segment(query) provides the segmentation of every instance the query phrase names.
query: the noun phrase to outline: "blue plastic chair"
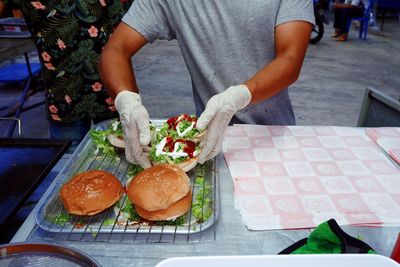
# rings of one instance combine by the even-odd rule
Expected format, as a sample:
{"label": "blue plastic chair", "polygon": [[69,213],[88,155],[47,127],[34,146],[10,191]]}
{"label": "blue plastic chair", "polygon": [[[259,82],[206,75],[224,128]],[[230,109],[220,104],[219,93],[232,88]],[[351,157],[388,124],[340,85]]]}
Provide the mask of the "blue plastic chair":
{"label": "blue plastic chair", "polygon": [[371,8],[372,8],[374,4],[374,0],[368,0],[368,3],[366,7],[365,8],[364,15],[363,17],[359,17],[351,18],[347,26],[347,32],[349,32],[351,26],[351,22],[354,21],[358,21],[360,22],[359,35],[359,39],[367,40],[366,39],[366,38],[368,31],[368,27],[370,18]]}
{"label": "blue plastic chair", "polygon": [[[12,63],[4,66],[0,68],[0,83],[8,84],[19,83],[24,82],[24,87],[22,92],[14,104],[8,105],[10,106],[0,107],[1,114],[0,115],[0,120],[7,120],[11,122],[7,132],[6,137],[12,137],[16,125],[18,122],[18,136],[22,135],[21,134],[21,122],[19,118],[20,115],[23,111],[25,101],[28,96],[29,91],[31,87],[32,78],[40,73],[41,69],[40,63],[30,63],[27,53],[25,53],[25,63]],[[42,102],[35,104],[30,107],[24,109],[29,109],[44,103],[44,100]],[[4,114],[3,109],[8,109]]]}
{"label": "blue plastic chair", "polygon": [[[17,83],[26,81],[26,80],[32,76],[36,75],[40,72],[41,68],[40,63],[31,63],[28,65],[25,63],[13,63],[4,66],[0,68],[0,83]],[[30,67],[30,70],[27,68]]]}

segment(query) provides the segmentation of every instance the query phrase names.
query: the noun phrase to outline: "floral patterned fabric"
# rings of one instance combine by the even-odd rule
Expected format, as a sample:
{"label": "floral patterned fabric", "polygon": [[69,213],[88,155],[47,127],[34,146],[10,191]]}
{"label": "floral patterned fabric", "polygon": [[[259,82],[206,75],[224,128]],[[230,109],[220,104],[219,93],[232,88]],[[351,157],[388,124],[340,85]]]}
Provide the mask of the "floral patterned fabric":
{"label": "floral patterned fabric", "polygon": [[6,3],[13,3],[20,7],[31,30],[39,55],[42,65],[42,73],[45,83],[49,119],[55,121],[72,122],[87,117],[97,120],[102,120],[116,116],[116,112],[112,98],[108,96],[101,82],[97,67],[99,56],[114,27],[118,24],[133,0],[42,0],[38,1],[16,0],[2,0]]}

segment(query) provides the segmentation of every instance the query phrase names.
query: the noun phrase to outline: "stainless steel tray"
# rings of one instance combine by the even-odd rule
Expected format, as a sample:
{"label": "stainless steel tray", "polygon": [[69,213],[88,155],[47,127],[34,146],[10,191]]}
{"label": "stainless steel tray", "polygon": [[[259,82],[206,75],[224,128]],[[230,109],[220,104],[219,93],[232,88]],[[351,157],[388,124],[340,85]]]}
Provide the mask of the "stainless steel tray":
{"label": "stainless steel tray", "polygon": [[[218,218],[219,214],[220,202],[218,180],[218,174],[215,160],[211,160],[205,163],[202,167],[198,166],[188,173],[191,183],[193,195],[192,203],[201,204],[201,212],[211,211],[211,216],[205,221],[198,221],[193,214],[193,206],[183,218],[183,224],[175,226],[175,222],[164,222],[156,224],[145,222],[137,223],[127,222],[122,224],[118,222],[121,215],[114,207],[109,208],[101,213],[94,216],[67,216],[67,220],[63,216],[67,214],[59,196],[59,191],[62,185],[68,181],[77,173],[93,169],[100,169],[113,173],[125,185],[128,178],[129,169],[136,166],[126,161],[123,151],[119,151],[114,155],[104,154],[97,150],[88,133],[67,163],[57,176],[51,187],[47,191],[38,204],[38,208],[35,215],[35,219],[38,226],[44,230],[55,233],[80,234],[92,234],[95,238],[98,233],[114,233],[119,234],[123,233],[136,234],[193,234],[198,233],[207,229],[214,225]],[[94,129],[99,130],[103,130],[107,128],[111,121],[107,121],[97,125]],[[204,198],[210,201],[210,203],[200,203],[196,198],[202,194],[207,194]],[[124,205],[128,199],[125,194],[120,201],[120,205]],[[158,120],[152,122],[156,126],[162,121]],[[199,173],[204,173],[204,178],[199,177]]]}
{"label": "stainless steel tray", "polygon": [[62,266],[99,267],[100,265],[93,259],[83,252],[71,247],[59,244],[37,243],[13,243],[9,244],[0,245],[0,249],[1,253],[0,258],[0,266],[14,267],[23,266],[39,267],[46,266]]}

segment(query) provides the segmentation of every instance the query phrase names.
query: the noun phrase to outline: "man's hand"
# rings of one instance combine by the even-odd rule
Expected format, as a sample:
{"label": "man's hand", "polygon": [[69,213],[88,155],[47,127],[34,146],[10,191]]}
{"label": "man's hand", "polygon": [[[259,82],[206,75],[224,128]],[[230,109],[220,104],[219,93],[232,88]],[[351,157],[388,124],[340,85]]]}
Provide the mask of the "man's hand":
{"label": "man's hand", "polygon": [[196,128],[200,130],[207,128],[207,132],[205,138],[200,144],[202,148],[200,153],[198,162],[201,164],[207,160],[216,156],[221,151],[224,132],[234,114],[239,110],[245,107],[250,103],[252,95],[246,85],[239,85],[237,86],[231,86],[223,92],[213,96],[208,102],[204,111],[197,121]]}
{"label": "man's hand", "polygon": [[136,93],[128,91],[122,91],[115,97],[115,106],[119,113],[124,133],[126,159],[133,164],[138,164],[144,168],[152,167],[150,161],[146,154],[143,150],[143,146],[147,146],[150,142],[150,136],[149,115],[145,107],[142,105],[140,96]]}

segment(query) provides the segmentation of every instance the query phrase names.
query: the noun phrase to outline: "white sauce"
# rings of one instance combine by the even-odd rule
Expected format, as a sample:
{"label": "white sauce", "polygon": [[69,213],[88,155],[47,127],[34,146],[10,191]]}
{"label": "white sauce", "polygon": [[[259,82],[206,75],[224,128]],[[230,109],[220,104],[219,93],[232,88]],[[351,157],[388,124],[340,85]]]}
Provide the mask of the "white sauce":
{"label": "white sauce", "polygon": [[180,142],[176,142],[174,146],[174,151],[170,152],[167,152],[163,151],[164,148],[167,142],[167,138],[165,136],[156,147],[156,156],[163,155],[167,155],[173,158],[174,159],[180,157],[185,157],[189,155],[185,152],[181,151],[179,151],[179,144],[181,144]]}
{"label": "white sauce", "polygon": [[191,122],[191,126],[190,126],[182,132],[181,133],[179,125],[181,124],[181,123],[182,122],[178,123],[177,127],[176,128],[177,134],[181,137],[185,136],[187,133],[193,129],[195,123],[193,122]]}

